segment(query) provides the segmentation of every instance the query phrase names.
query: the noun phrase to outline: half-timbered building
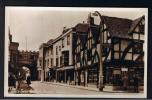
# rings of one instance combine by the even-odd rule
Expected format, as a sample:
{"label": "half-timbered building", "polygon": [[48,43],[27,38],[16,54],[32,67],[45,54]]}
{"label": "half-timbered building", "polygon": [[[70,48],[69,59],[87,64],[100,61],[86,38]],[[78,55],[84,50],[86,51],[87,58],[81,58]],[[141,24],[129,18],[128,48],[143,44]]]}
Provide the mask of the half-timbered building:
{"label": "half-timbered building", "polygon": [[127,19],[114,17],[105,16],[101,16],[101,20],[100,25],[96,25],[95,26],[93,17],[89,16],[88,21],[88,23],[84,23],[78,24],[75,28],[76,34],[75,36],[76,40],[74,50],[74,63],[76,71],[75,70],[76,78],[76,84],[81,85],[98,87],[99,85],[99,69],[101,64],[102,64],[103,82],[104,85],[112,85],[121,87],[125,83],[124,78],[126,78],[127,76],[128,81],[126,84],[130,87],[133,83],[133,77],[138,75],[140,79],[139,85],[143,85],[144,75],[143,70],[144,72],[144,60],[143,62],[144,52],[143,48],[144,40],[144,16],[141,17],[134,20]]}

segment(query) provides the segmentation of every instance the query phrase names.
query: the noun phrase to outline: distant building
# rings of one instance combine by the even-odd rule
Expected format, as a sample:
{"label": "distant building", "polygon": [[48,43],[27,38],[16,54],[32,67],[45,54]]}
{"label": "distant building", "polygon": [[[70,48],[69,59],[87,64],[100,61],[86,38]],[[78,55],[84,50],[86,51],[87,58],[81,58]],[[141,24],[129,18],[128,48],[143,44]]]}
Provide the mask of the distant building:
{"label": "distant building", "polygon": [[37,66],[38,52],[34,51],[27,51],[21,50],[23,51],[19,51],[18,62],[18,64],[19,68],[25,66],[29,68],[30,70],[31,80],[37,80],[37,72],[38,74],[37,70]]}
{"label": "distant building", "polygon": [[73,29],[71,28],[67,28],[69,29],[64,29],[62,34],[57,38],[53,41],[53,50],[54,66],[56,66],[56,81],[67,83],[68,82],[74,81],[74,73],[73,58],[73,53],[72,49],[73,43]]}
{"label": "distant building", "polygon": [[8,62],[9,68],[8,66],[9,70],[9,73],[14,74],[15,74],[16,76],[17,72],[19,65],[18,67],[18,62],[19,50],[18,52],[19,43],[17,42],[13,42],[12,40],[12,36],[9,32],[9,55]]}
{"label": "distant building", "polygon": [[73,31],[73,29],[72,28],[66,29],[64,28],[63,32],[60,36],[53,40],[51,38],[51,42],[50,40],[46,43],[44,43],[40,46],[39,51],[38,69],[42,70],[40,71],[39,72],[39,79],[41,74],[41,81],[55,81],[69,82],[74,80],[74,74],[73,57],[72,47],[73,39],[72,41],[73,35],[71,34]]}
{"label": "distant building", "polygon": [[37,67],[38,52],[32,51],[24,51],[24,50],[22,51],[18,50],[19,44],[18,42],[13,42],[12,40],[12,36],[9,32],[9,55],[8,62],[9,68],[8,66],[9,72],[9,74],[12,74],[16,76],[17,78],[20,68],[24,66],[25,66],[30,69],[31,77],[32,80],[37,80],[37,69],[36,65]]}
{"label": "distant building", "polygon": [[[38,62],[37,60],[38,66],[37,64],[38,70],[38,79],[42,81],[46,80],[47,72],[49,71],[49,67],[50,68],[53,62],[54,61],[50,62],[52,59],[51,60],[52,55],[51,57],[52,53],[50,55],[50,50],[52,51],[53,50],[51,46],[50,47],[49,49],[49,44],[48,46],[49,42],[46,43],[44,43],[40,45],[39,49]],[[51,62],[51,65],[50,64]]]}

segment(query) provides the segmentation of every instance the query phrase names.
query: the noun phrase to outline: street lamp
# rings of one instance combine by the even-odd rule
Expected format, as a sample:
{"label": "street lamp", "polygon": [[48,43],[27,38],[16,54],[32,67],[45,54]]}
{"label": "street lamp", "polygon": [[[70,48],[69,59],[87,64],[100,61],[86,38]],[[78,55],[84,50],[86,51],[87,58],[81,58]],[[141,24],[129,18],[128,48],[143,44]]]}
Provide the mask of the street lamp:
{"label": "street lamp", "polygon": [[102,18],[101,14],[97,11],[96,10],[93,14],[93,16],[99,16],[100,18],[100,26],[99,24],[100,28],[100,53],[99,51],[100,57],[100,62],[99,75],[99,84],[98,84],[100,92],[101,91],[103,91],[103,86],[104,88],[103,81],[103,65],[102,56],[103,50],[102,43],[103,45],[102,37],[102,33],[101,35],[102,29]]}

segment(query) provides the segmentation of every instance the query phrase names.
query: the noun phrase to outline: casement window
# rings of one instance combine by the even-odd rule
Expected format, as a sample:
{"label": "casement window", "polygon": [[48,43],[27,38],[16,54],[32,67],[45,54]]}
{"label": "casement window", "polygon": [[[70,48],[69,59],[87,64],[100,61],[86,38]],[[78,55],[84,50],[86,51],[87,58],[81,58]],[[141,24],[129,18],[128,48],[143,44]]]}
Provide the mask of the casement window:
{"label": "casement window", "polygon": [[56,45],[56,55],[58,55],[58,47]]}
{"label": "casement window", "polygon": [[42,61],[40,59],[39,61],[39,65],[41,66],[42,65]]}
{"label": "casement window", "polygon": [[44,62],[44,68],[46,65],[46,59]]}
{"label": "casement window", "polygon": [[59,51],[61,51],[61,46],[59,46]]}
{"label": "casement window", "polygon": [[60,56],[60,65],[61,67],[63,63],[62,60],[62,56]]}
{"label": "casement window", "polygon": [[48,57],[49,55],[49,49],[48,51]]}
{"label": "casement window", "polygon": [[51,66],[53,66],[53,58],[51,58]]}
{"label": "casement window", "polygon": [[58,66],[58,58],[56,58],[56,66]]}
{"label": "casement window", "polygon": [[64,51],[62,55],[63,55],[63,62],[64,66],[68,66],[69,64],[69,51]]}
{"label": "casement window", "polygon": [[70,45],[70,35],[67,35],[67,45]]}
{"label": "casement window", "polygon": [[49,58],[47,61],[47,66],[49,66]]}
{"label": "casement window", "polygon": [[51,56],[53,53],[53,48],[51,48]]}

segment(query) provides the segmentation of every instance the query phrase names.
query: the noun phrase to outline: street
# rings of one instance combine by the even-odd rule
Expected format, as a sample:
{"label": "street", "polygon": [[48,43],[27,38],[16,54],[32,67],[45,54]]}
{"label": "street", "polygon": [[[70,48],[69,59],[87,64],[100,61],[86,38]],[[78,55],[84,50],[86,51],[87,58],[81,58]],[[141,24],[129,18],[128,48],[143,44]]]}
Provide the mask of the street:
{"label": "street", "polygon": [[112,92],[101,92],[93,90],[89,90],[85,89],[76,88],[69,86],[65,86],[53,84],[48,82],[43,82],[35,81],[33,82],[32,82],[31,86],[33,86],[31,87],[35,89],[30,91],[32,92],[30,93],[43,94],[58,94],[73,95],[102,95],[100,94],[104,95],[102,94],[108,95],[106,94],[110,95],[117,94],[122,95],[120,94],[125,95],[123,94],[128,95],[140,95],[144,93],[127,93],[121,92],[123,93],[118,92],[120,93]]}
{"label": "street", "polygon": [[[126,98],[124,97],[131,98],[140,98],[144,96],[144,93],[140,92],[142,93],[132,93],[120,92],[120,91],[118,92],[114,91],[108,92],[106,91],[100,92],[97,90],[86,89],[89,87],[83,88],[79,88],[79,86],[70,86],[59,83],[60,84],[56,83],[44,82],[36,81],[32,81],[32,84],[30,86],[34,89],[32,90],[31,90],[27,93],[28,95],[32,97],[32,96],[37,97],[49,96],[54,97],[63,97],[61,96],[68,97],[93,97],[97,98],[101,97],[110,98]],[[12,94],[16,94],[14,95],[17,96],[16,91],[15,89],[8,93]],[[25,94],[26,96],[26,93],[24,93],[22,91],[21,95],[23,93],[23,97],[24,95]]]}

